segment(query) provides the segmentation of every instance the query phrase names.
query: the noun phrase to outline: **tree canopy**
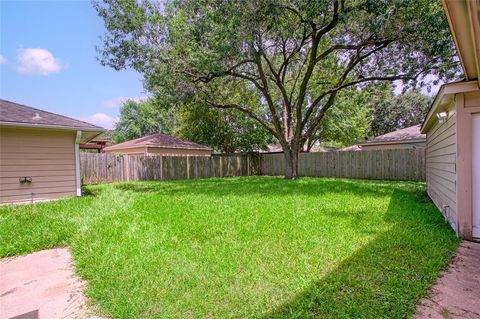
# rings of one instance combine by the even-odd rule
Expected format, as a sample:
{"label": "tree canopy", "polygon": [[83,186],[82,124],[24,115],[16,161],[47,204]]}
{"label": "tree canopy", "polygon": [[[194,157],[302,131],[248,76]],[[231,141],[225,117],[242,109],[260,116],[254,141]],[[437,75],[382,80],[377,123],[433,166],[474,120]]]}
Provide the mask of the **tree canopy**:
{"label": "tree canopy", "polygon": [[113,140],[117,143],[133,139],[150,134],[157,133],[172,134],[174,128],[176,124],[175,114],[173,109],[163,107],[157,99],[151,98],[147,100],[139,102],[131,100],[127,100],[122,106],[120,110],[120,117],[115,126]]}
{"label": "tree canopy", "polygon": [[373,111],[372,113],[371,136],[377,136],[385,134],[389,132],[419,124],[421,124],[432,102],[432,98],[424,95],[418,91],[413,90],[400,95],[394,95],[389,89],[389,93],[386,97],[379,99],[375,99],[372,106]]}
{"label": "tree canopy", "polygon": [[99,50],[101,62],[116,69],[132,67],[144,75],[147,88],[151,91],[180,98],[193,95],[200,97],[212,108],[236,110],[253,119],[279,141],[285,153],[287,166],[286,177],[297,178],[298,153],[302,147],[319,129],[326,113],[333,106],[343,90],[361,87],[371,82],[402,80],[405,86],[425,85],[425,76],[431,74],[440,79],[449,79],[456,75],[458,68],[447,22],[440,2],[428,0],[322,0],[313,2],[302,0],[244,0],[234,1],[172,0],[165,3],[133,0],[105,0],[94,5],[105,22],[107,33]]}
{"label": "tree canopy", "polygon": [[370,130],[371,126],[371,120],[372,106],[369,101],[378,92],[372,87],[368,87],[361,90],[353,88],[340,92],[336,100],[335,107],[330,108],[326,113],[317,130],[307,141],[308,149],[316,143],[320,143],[326,146],[333,146],[342,147],[351,145],[365,138]]}
{"label": "tree canopy", "polygon": [[269,143],[273,140],[271,134],[262,127],[254,120],[245,116],[241,113],[230,110],[221,110],[211,108],[201,100],[188,103],[180,107],[178,116],[179,125],[175,133],[180,137],[202,144],[210,146],[216,151],[224,153],[245,152],[259,151],[266,148]]}

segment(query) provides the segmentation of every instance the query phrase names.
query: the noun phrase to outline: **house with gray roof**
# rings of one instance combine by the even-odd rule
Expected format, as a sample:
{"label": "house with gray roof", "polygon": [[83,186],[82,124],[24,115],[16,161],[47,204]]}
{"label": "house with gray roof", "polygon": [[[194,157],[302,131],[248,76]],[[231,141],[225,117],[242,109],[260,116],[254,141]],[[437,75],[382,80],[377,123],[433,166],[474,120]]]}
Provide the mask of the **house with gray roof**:
{"label": "house with gray roof", "polygon": [[35,202],[56,199],[69,196],[81,196],[79,145],[87,142],[105,130],[103,128],[89,123],[39,109],[9,101],[0,99],[0,204],[7,203]]}
{"label": "house with gray roof", "polygon": [[210,147],[172,136],[159,133],[156,133],[110,146],[103,149],[104,153],[110,153],[130,155],[153,155],[176,156],[211,156],[212,150]]}
{"label": "house with gray roof", "polygon": [[426,135],[420,132],[420,125],[416,125],[402,129],[401,129],[382,135],[376,137],[370,140],[367,140],[357,144],[342,149],[342,151],[354,151],[367,150],[390,149],[420,148],[426,147]]}

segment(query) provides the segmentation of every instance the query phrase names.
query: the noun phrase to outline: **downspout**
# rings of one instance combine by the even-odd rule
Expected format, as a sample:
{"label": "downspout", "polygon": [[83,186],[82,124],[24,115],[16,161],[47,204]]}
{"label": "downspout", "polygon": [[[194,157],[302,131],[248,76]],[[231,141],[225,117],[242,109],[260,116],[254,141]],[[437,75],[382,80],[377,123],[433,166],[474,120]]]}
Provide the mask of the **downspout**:
{"label": "downspout", "polygon": [[76,189],[76,193],[77,197],[82,195],[81,188],[80,167],[80,148],[79,148],[81,136],[82,136],[82,131],[78,130],[77,130],[76,134],[75,145],[75,163]]}

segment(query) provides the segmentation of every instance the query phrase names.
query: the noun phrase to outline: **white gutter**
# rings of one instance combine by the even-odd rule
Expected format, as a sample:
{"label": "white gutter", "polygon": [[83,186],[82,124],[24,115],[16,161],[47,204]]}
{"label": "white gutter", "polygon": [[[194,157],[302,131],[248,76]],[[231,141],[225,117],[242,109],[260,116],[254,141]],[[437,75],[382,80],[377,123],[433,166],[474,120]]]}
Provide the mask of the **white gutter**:
{"label": "white gutter", "polygon": [[18,127],[39,128],[48,128],[52,129],[69,130],[78,130],[94,132],[103,132],[106,130],[104,129],[99,127],[98,129],[96,128],[84,127],[74,127],[68,126],[54,125],[40,124],[26,123],[16,122],[0,121],[0,125],[7,126]]}
{"label": "white gutter", "polygon": [[74,150],[75,150],[75,163],[76,189],[76,193],[77,197],[82,195],[81,190],[80,166],[80,151],[79,146],[82,134],[82,130],[77,130],[76,135]]}

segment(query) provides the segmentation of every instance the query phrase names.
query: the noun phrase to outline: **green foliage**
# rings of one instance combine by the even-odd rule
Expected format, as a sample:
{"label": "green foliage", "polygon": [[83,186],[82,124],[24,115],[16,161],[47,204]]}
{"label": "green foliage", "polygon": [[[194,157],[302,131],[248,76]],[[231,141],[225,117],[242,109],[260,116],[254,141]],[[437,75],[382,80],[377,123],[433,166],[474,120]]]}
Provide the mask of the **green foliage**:
{"label": "green foliage", "polygon": [[320,142],[324,145],[337,146],[342,147],[354,144],[359,141],[388,133],[393,131],[422,123],[432,102],[432,98],[427,96],[416,90],[409,90],[398,95],[394,95],[391,85],[387,84],[370,85],[360,90],[351,89],[343,91],[337,98],[336,106],[328,110],[314,137],[309,143]]}
{"label": "green foliage", "polygon": [[167,108],[161,103],[159,99],[154,99],[153,98],[140,102],[129,100],[124,103],[120,110],[120,118],[115,127],[113,141],[117,143],[155,133],[172,134],[174,128],[176,124],[175,110],[171,108]]}
{"label": "green foliage", "polygon": [[271,143],[272,138],[270,134],[254,120],[240,113],[233,110],[219,110],[208,107],[203,100],[198,99],[182,106],[178,116],[179,122],[179,126],[176,130],[176,134],[180,137],[198,143],[212,147],[215,151],[223,153],[245,152],[256,151],[266,148],[267,144]]}
{"label": "green foliage", "polygon": [[309,140],[309,143],[320,142],[322,145],[342,147],[354,144],[360,140],[363,140],[369,131],[371,126],[371,106],[368,104],[372,94],[370,89],[359,90],[353,89],[343,91],[337,98],[336,106],[328,110],[316,133],[313,135],[313,139]]}
{"label": "green foliage", "polygon": [[88,187],[98,195],[30,205],[0,207],[0,256],[11,256],[67,244],[73,253],[77,273],[87,280],[87,295],[102,315],[111,318],[399,318],[409,318],[415,310],[415,306],[447,264],[458,244],[458,240],[432,202],[424,200],[425,188],[424,183],[370,181],[306,178],[296,182],[274,177],[235,178],[110,184]]}
{"label": "green foliage", "polygon": [[391,93],[388,97],[376,100],[373,104],[372,122],[371,129],[371,136],[377,136],[403,128],[409,127],[414,125],[421,124],[432,102],[432,98],[424,95],[418,91],[406,91],[408,92],[396,96]]}
{"label": "green foliage", "polygon": [[155,133],[162,133],[177,136],[198,143],[210,146],[216,151],[224,153],[247,152],[266,148],[272,139],[271,134],[252,119],[232,110],[221,110],[209,108],[202,99],[193,99],[189,102],[167,107],[167,101],[160,98],[151,98],[142,102],[137,102],[130,100],[125,102],[120,111],[120,117],[114,132],[114,139],[116,143]]}

